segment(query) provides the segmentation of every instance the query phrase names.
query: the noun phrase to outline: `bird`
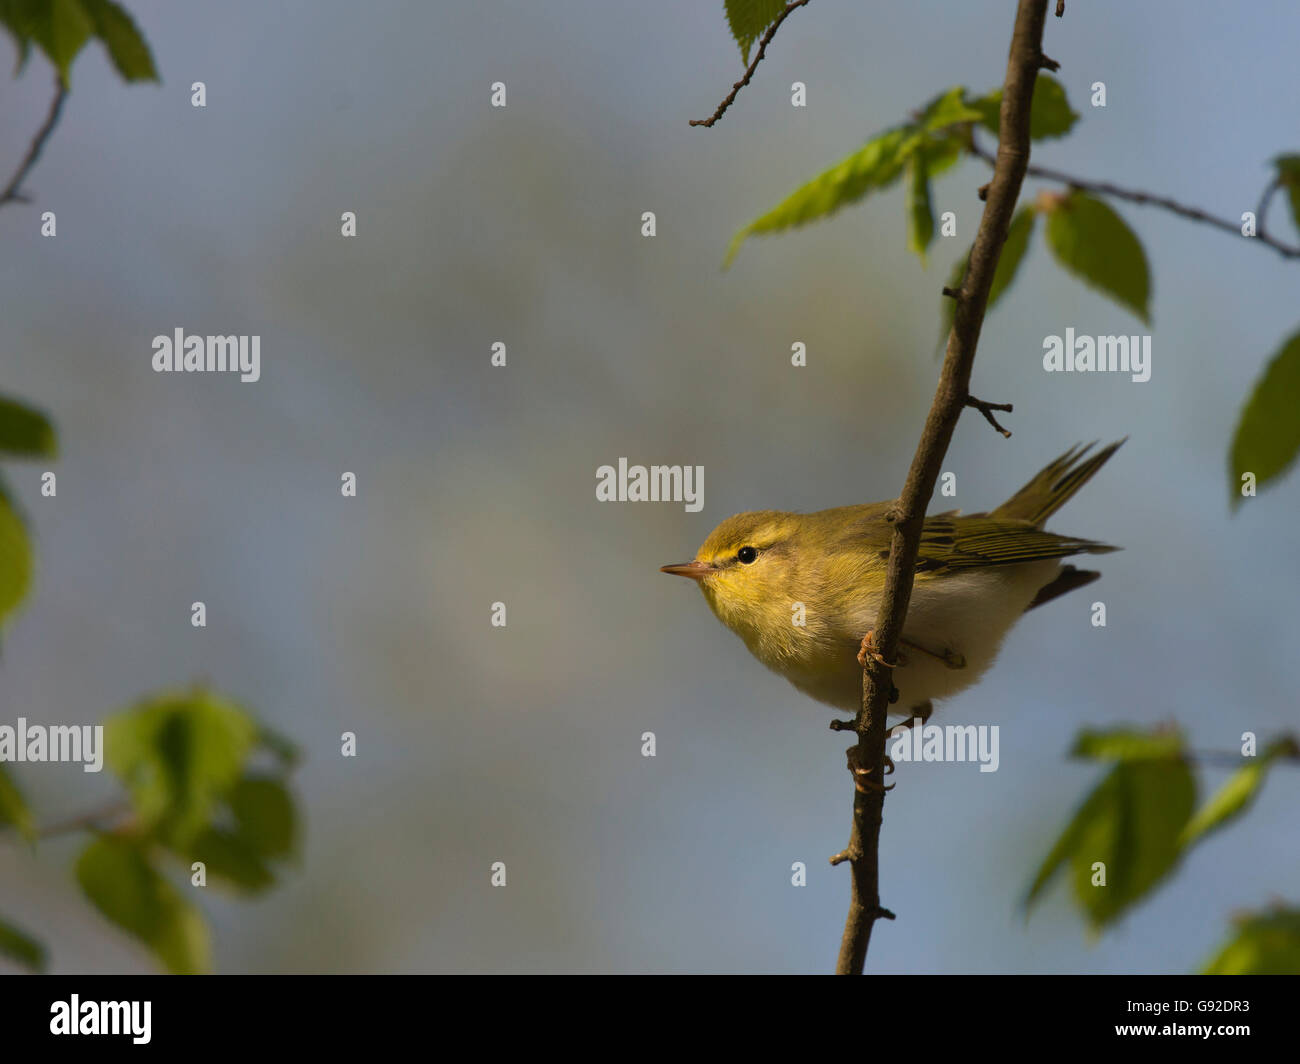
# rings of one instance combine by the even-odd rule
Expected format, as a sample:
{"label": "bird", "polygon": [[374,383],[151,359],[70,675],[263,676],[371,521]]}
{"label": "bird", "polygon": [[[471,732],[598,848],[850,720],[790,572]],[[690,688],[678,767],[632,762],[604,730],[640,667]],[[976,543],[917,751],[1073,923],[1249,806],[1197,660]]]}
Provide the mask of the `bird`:
{"label": "bird", "polygon": [[[660,571],[694,580],[715,616],[741,639],[753,656],[811,698],[845,712],[856,713],[861,705],[862,669],[867,655],[878,656],[872,633],[884,588],[893,528],[887,519],[893,500],[803,513],[767,510],[741,513],[725,519],[712,531],[691,561],[662,566]],[[1083,554],[1102,554],[1121,549],[1101,542],[1044,531],[1044,525],[1124,444],[1124,438],[1094,452],[1095,443],[1071,448],[1040,471],[1004,503],[988,513],[943,512],[924,518],[912,592],[893,671],[892,713],[923,722],[929,719],[935,700],[949,698],[976,682],[992,666],[1007,632],[1027,612],[1098,579],[1101,572],[1076,568],[1062,559]]]}

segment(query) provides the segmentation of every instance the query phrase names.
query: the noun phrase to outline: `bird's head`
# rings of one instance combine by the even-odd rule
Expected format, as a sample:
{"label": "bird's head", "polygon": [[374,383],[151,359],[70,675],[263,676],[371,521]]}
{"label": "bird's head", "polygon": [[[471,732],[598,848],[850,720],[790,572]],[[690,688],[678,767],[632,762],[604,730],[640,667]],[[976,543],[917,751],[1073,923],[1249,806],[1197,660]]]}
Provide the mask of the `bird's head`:
{"label": "bird's head", "polygon": [[764,630],[789,627],[791,603],[796,600],[795,585],[802,534],[801,515],[772,511],[740,513],[720,523],[705,541],[692,561],[664,566],[660,571],[695,579],[717,617],[749,642]]}

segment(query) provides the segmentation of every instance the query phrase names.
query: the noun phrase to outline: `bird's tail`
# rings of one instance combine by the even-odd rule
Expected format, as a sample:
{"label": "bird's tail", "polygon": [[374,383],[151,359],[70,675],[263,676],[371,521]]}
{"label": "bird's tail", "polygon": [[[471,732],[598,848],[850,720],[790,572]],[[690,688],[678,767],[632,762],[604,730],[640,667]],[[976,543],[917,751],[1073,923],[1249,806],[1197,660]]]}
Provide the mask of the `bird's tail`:
{"label": "bird's tail", "polygon": [[1086,457],[1096,443],[1083,446],[1076,445],[1042,470],[1013,496],[992,512],[990,516],[1023,520],[1039,528],[1085,484],[1125,441],[1126,437],[1107,446],[1090,457]]}

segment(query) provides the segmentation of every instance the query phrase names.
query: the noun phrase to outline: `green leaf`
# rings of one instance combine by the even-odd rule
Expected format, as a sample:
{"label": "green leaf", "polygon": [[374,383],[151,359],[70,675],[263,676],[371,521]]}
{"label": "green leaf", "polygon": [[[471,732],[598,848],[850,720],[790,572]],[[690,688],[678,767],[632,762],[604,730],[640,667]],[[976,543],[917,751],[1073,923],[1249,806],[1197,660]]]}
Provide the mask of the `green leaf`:
{"label": "green leaf", "polygon": [[799,188],[775,208],[740,230],[733,238],[724,262],[724,268],[730,265],[744,240],[751,235],[775,232],[804,225],[811,221],[828,216],[846,205],[856,202],[871,192],[887,187],[900,177],[909,154],[921,142],[921,135],[910,127],[897,127],[869,141],[861,148],[830,169]]}
{"label": "green leaf", "polygon": [[[1036,140],[1060,137],[1069,132],[1080,116],[1070,108],[1063,85],[1049,75],[1039,73],[1037,78],[1031,103],[1030,130],[1031,139]],[[999,88],[969,103],[969,107],[979,113],[981,124],[996,135],[1000,133],[1000,105],[1003,91]]]}
{"label": "green leaf", "polygon": [[196,837],[186,852],[187,861],[203,861],[208,877],[224,880],[249,893],[258,893],[274,884],[274,876],[264,860],[239,834],[210,827]]}
{"label": "green leaf", "polygon": [[[986,312],[990,312],[1014,280],[1020,264],[1024,257],[1035,225],[1036,213],[1031,207],[1020,207],[1012,218],[990,289]],[[955,300],[945,296],[942,300],[943,331],[940,339],[941,349],[951,329],[955,312]],[[969,256],[969,249],[967,254],[955,264],[946,286],[951,289],[959,289],[964,278]]]}
{"label": "green leaf", "polygon": [[275,878],[267,859],[287,857],[293,852],[296,840],[296,813],[293,801],[280,779],[264,776],[244,776],[225,795],[231,826],[209,826],[177,850],[188,862],[203,861],[209,876],[229,883],[245,891],[255,893],[272,886]]}
{"label": "green leaf", "polygon": [[33,40],[54,66],[63,85],[67,87],[70,65],[91,36],[93,27],[80,0],[19,0],[13,7],[22,11],[19,19],[25,33]]}
{"label": "green leaf", "polygon": [[57,443],[54,428],[44,414],[22,403],[0,396],[0,453],[18,456],[37,456],[54,457],[57,453]]}
{"label": "green leaf", "polygon": [[215,694],[199,691],[187,694],[164,694],[108,719],[105,725],[106,761],[130,789],[139,818],[169,844],[182,846],[208,825],[216,804],[236,783],[257,737],[257,725],[245,711]]}
{"label": "green leaf", "polygon": [[23,68],[29,55],[31,38],[26,9],[30,5],[24,0],[0,0],[0,22],[13,38],[18,55],[15,71],[15,77]]}
{"label": "green leaf", "polygon": [[287,769],[295,766],[300,758],[300,753],[295,743],[284,734],[263,724],[258,728],[257,745],[261,748],[271,753],[279,762],[282,767]]}
{"label": "green leaf", "polygon": [[1146,257],[1138,238],[1120,217],[1109,206],[1097,199],[1077,191],[1057,198],[1049,209],[1046,231],[1047,243],[1059,263],[1068,271],[1131,310],[1146,324],[1150,324],[1149,306],[1150,282]]}
{"label": "green leaf", "polygon": [[926,252],[934,237],[934,216],[931,198],[928,164],[924,150],[917,150],[910,155],[907,165],[908,175],[907,194],[908,248],[915,252],[924,264],[926,260]]}
{"label": "green leaf", "polygon": [[35,839],[35,827],[34,820],[21,792],[13,781],[6,767],[0,763],[0,824],[10,824],[29,842]]}
{"label": "green leaf", "polygon": [[922,130],[935,131],[958,123],[981,121],[983,111],[965,101],[965,89],[961,86],[954,86],[934,98],[927,104],[919,118],[917,123]]}
{"label": "green leaf", "polygon": [[0,917],[0,957],[6,957],[30,970],[39,972],[44,970],[46,962],[46,951],[41,943]]}
{"label": "green leaf", "polygon": [[1254,801],[1272,763],[1281,757],[1300,758],[1300,746],[1293,737],[1287,736],[1272,743],[1256,758],[1252,759],[1228,779],[1222,786],[1195,814],[1183,830],[1179,844],[1185,849],[1244,813]]}
{"label": "green leaf", "polygon": [[1257,486],[1261,486],[1278,477],[1291,466],[1300,450],[1300,346],[1300,333],[1296,333],[1284,343],[1259,379],[1240,416],[1231,447],[1229,465],[1231,502],[1234,510],[1242,501],[1242,473],[1254,473]]}
{"label": "green leaf", "polygon": [[262,776],[246,776],[237,783],[228,796],[228,802],[238,828],[238,834],[256,854],[266,857],[282,857],[290,855],[294,851],[297,834],[297,820],[294,802],[283,782],[275,778]]}
{"label": "green leaf", "polygon": [[211,954],[208,930],[200,912],[154,869],[143,847],[132,839],[104,835],[90,842],[76,862],[76,877],[85,894],[106,918],[140,940],[154,952],[169,972],[180,974],[204,973],[210,968]]}
{"label": "green leaf", "polygon": [[1142,732],[1134,729],[1118,728],[1105,731],[1085,729],[1079,733],[1070,752],[1072,757],[1102,760],[1145,760],[1178,758],[1184,755],[1184,742],[1180,732],[1168,729],[1159,729],[1149,732]]}
{"label": "green leaf", "polygon": [[744,63],[748,66],[750,49],[782,12],[786,5],[785,0],[726,0],[725,7],[729,27],[742,53]]}
{"label": "green leaf", "polygon": [[1286,190],[1291,208],[1292,220],[1297,229],[1300,229],[1300,154],[1279,155],[1274,161],[1277,171],[1277,179],[1282,187]]}
{"label": "green leaf", "polygon": [[4,626],[26,595],[31,583],[33,568],[33,560],[30,544],[25,526],[1,478],[0,480],[0,629]]}
{"label": "green leaf", "polygon": [[1279,908],[1270,912],[1249,915],[1236,921],[1237,933],[1206,966],[1203,974],[1236,975],[1300,975],[1300,909]]}
{"label": "green leaf", "polygon": [[122,78],[128,82],[159,79],[149,47],[129,14],[113,0],[80,0],[93,26],[94,35],[102,41],[114,66]]}
{"label": "green leaf", "polygon": [[[1027,908],[1035,901],[1062,863],[1070,862],[1075,900],[1095,931],[1111,923],[1153,889],[1173,869],[1180,855],[1177,838],[1191,815],[1195,800],[1195,779],[1185,761],[1171,760],[1120,760],[1084,802],[1039,869],[1026,898]],[[1104,864],[1105,885],[1093,886],[1094,863]]]}
{"label": "green leaf", "polygon": [[951,168],[965,154],[966,146],[962,136],[955,134],[946,134],[942,133],[926,136],[914,150],[924,150],[927,168],[932,179]]}

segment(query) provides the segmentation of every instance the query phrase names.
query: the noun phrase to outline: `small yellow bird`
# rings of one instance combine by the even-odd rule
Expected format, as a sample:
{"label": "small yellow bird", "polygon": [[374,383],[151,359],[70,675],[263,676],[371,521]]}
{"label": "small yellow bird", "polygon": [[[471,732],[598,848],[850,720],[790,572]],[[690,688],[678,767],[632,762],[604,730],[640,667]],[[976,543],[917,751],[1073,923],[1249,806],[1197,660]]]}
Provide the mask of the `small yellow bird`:
{"label": "small yellow bird", "polygon": [[[874,652],[871,635],[884,585],[893,527],[884,520],[892,501],[801,514],[775,511],[744,512],[724,520],[709,536],[691,562],[663,566],[661,571],[695,579],[716,617],[738,635],[756,658],[810,696],[845,712],[856,713],[860,705],[863,655]],[[928,719],[932,699],[950,696],[975,682],[992,663],[1007,631],[1026,611],[1099,578],[1100,573],[1062,564],[1060,559],[1080,553],[1104,553],[1119,549],[1094,541],[1046,532],[1041,527],[1122,445],[1122,439],[1087,457],[1093,446],[1071,448],[991,513],[963,515],[957,510],[925,517],[914,582],[893,681],[900,694],[897,711]]]}

